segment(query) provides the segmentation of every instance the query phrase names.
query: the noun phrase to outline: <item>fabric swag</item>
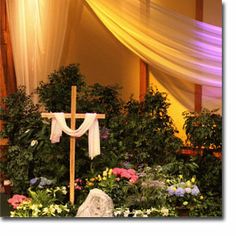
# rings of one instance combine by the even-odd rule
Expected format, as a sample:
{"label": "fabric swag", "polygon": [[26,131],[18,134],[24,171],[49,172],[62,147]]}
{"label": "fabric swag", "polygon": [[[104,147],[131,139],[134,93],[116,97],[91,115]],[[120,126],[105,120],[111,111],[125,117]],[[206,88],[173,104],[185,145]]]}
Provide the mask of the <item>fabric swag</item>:
{"label": "fabric swag", "polygon": [[81,137],[87,130],[89,131],[88,136],[88,141],[89,155],[91,159],[100,154],[100,139],[99,126],[98,121],[96,117],[96,113],[87,113],[86,112],[84,121],[78,129],[74,130],[70,129],[67,125],[65,119],[64,113],[52,113],[54,114],[54,118],[52,118],[50,139],[52,143],[55,143],[60,142],[60,138],[62,134],[62,131],[71,136],[76,137]]}

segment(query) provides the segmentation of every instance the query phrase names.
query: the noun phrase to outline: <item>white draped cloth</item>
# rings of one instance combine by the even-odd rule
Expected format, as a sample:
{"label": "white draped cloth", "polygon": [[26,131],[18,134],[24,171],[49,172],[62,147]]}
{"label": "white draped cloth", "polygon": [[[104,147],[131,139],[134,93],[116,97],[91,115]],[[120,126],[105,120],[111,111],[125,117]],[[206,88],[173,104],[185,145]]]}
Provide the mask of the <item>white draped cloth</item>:
{"label": "white draped cloth", "polygon": [[85,114],[85,118],[83,122],[79,128],[75,130],[70,129],[67,125],[65,119],[64,113],[60,112],[62,113],[53,113],[54,117],[52,118],[50,139],[52,143],[55,143],[60,142],[60,138],[62,135],[62,131],[71,136],[76,137],[81,137],[86,131],[90,131],[88,133],[88,141],[89,155],[91,159],[100,154],[100,139],[99,126],[98,121],[96,117],[96,113],[87,113]]}

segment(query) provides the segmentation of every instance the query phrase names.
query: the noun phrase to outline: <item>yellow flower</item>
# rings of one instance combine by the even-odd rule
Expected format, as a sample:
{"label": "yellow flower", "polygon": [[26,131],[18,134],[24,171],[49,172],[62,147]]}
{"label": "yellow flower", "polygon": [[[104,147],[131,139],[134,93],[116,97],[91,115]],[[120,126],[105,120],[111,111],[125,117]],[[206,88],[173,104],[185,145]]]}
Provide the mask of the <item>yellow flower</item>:
{"label": "yellow flower", "polygon": [[178,189],[175,187],[173,187],[173,191],[176,191]]}
{"label": "yellow flower", "polygon": [[188,203],[189,202],[185,201],[182,203],[184,206],[188,205]]}
{"label": "yellow flower", "polygon": [[179,175],[179,178],[182,179],[183,179],[183,175]]}
{"label": "yellow flower", "polygon": [[168,183],[170,183],[170,180],[168,179],[165,181]]}
{"label": "yellow flower", "polygon": [[99,182],[100,181],[102,180],[101,175],[98,175],[97,177]]}
{"label": "yellow flower", "polygon": [[108,175],[111,176],[112,174],[112,169],[109,169]]}
{"label": "yellow flower", "polygon": [[107,178],[105,177],[103,177],[103,180],[107,180]]}
{"label": "yellow flower", "polygon": [[87,182],[87,185],[91,187],[94,186],[94,183],[90,182]]}
{"label": "yellow flower", "polygon": [[188,187],[191,187],[192,186],[190,181],[188,180],[186,183],[187,188]]}
{"label": "yellow flower", "polygon": [[201,194],[200,199],[201,200],[205,199],[204,198]]}
{"label": "yellow flower", "polygon": [[107,177],[105,176],[107,176],[107,171],[103,171],[103,176]]}
{"label": "yellow flower", "polygon": [[94,178],[90,178],[90,181],[94,182],[96,179]]}
{"label": "yellow flower", "polygon": [[196,181],[195,177],[192,177],[191,182],[194,183],[195,183],[195,179]]}

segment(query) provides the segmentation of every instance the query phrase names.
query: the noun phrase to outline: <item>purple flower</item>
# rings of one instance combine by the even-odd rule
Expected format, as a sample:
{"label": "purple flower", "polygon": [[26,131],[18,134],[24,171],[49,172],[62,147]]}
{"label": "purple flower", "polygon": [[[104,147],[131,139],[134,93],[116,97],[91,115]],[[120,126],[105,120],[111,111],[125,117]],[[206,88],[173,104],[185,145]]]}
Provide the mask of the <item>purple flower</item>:
{"label": "purple flower", "polygon": [[37,177],[30,180],[30,185],[32,186],[36,184],[38,181],[39,183],[39,179]]}
{"label": "purple flower", "polygon": [[192,195],[196,196],[200,193],[199,189],[195,184],[194,186],[191,193]]}
{"label": "purple flower", "polygon": [[178,196],[183,197],[185,192],[186,191],[182,188],[180,187],[179,186],[175,192],[175,195]]}

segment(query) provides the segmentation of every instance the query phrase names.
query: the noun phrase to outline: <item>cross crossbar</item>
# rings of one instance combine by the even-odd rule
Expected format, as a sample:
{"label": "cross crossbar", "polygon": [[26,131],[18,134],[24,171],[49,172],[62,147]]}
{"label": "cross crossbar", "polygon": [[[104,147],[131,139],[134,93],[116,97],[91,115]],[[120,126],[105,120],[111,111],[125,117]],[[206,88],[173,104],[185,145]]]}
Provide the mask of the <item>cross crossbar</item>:
{"label": "cross crossbar", "polygon": [[[54,117],[54,114],[52,113],[41,113],[41,117],[43,118],[47,118],[50,119]],[[83,113],[76,113],[75,116],[76,119],[81,119],[85,118],[85,114]],[[105,114],[97,114],[96,117],[98,119],[105,119]],[[71,117],[71,113],[64,113],[64,115],[66,119],[70,119]]]}

